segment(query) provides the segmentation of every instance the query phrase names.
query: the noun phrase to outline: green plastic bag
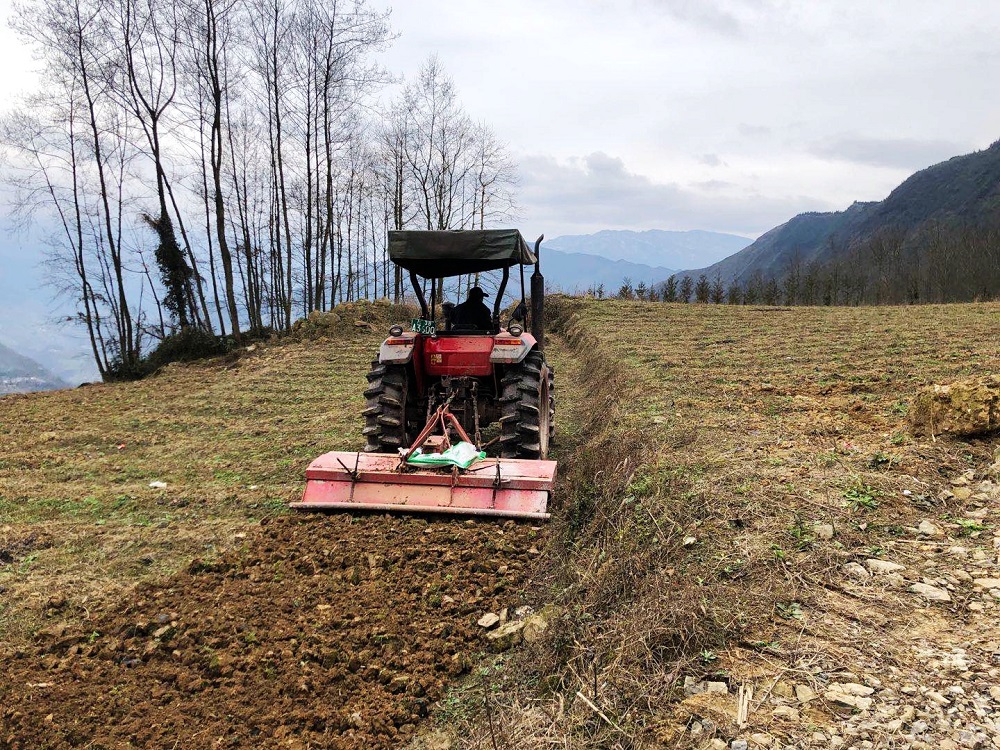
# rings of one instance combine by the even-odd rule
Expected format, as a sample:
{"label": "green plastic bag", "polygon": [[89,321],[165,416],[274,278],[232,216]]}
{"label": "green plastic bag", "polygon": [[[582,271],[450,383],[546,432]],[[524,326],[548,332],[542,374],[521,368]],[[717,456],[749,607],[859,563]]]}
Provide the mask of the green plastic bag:
{"label": "green plastic bag", "polygon": [[408,464],[419,466],[437,467],[444,466],[456,466],[463,469],[467,469],[474,463],[485,458],[486,453],[477,449],[473,444],[463,441],[457,443],[442,453],[431,453],[425,454],[419,449],[407,460]]}

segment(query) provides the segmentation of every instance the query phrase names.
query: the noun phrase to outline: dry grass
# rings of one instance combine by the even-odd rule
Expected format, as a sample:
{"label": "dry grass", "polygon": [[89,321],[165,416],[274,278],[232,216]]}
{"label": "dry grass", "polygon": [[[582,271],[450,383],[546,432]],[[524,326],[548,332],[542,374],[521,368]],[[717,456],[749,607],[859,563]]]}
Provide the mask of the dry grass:
{"label": "dry grass", "polygon": [[[892,644],[913,606],[900,607],[902,593],[860,590],[845,583],[840,568],[847,561],[882,555],[905,558],[913,547],[911,528],[921,518],[948,518],[961,512],[958,502],[936,499],[949,477],[992,460],[989,442],[914,441],[904,429],[908,402],[920,386],[982,373],[1000,354],[994,330],[1000,306],[985,305],[795,310],[565,300],[557,311],[569,349],[581,368],[575,384],[559,370],[562,396],[569,387],[583,411],[580,445],[569,463],[569,501],[559,522],[549,596],[565,613],[546,644],[523,662],[523,675],[502,685],[511,696],[498,726],[510,726],[498,747],[639,747],[687,744],[682,728],[695,712],[683,699],[682,678],[712,676],[731,685],[758,684],[757,708],[777,681],[814,681],[815,675],[904,657]],[[498,736],[480,721],[467,746],[490,748]],[[837,537],[824,542],[814,532],[815,522],[834,524]],[[724,734],[735,735],[722,713],[714,718]],[[517,690],[525,682],[544,686],[544,690]]]}

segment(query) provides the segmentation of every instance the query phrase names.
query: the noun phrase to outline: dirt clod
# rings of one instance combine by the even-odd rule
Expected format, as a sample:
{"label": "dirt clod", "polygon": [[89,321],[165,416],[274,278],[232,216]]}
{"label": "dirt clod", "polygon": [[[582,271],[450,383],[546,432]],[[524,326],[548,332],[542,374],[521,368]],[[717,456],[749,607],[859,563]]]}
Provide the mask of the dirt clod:
{"label": "dirt clod", "polygon": [[[132,600],[90,622],[86,632],[58,632],[38,640],[33,648],[4,658],[8,689],[0,713],[0,733],[7,748],[71,746],[71,730],[107,747],[125,743],[146,747],[195,746],[202,736],[223,737],[229,746],[278,747],[285,737],[297,737],[304,745],[347,749],[400,747],[443,693],[448,682],[468,670],[474,654],[485,646],[477,618],[484,607],[500,610],[498,599],[520,582],[510,575],[502,581],[461,558],[467,549],[491,572],[502,562],[523,568],[532,532],[526,525],[511,526],[500,549],[491,523],[436,522],[431,538],[421,533],[421,519],[341,516],[283,516],[262,527],[242,552],[233,552],[212,565],[196,564],[161,585],[143,585]],[[88,644],[71,662],[64,661],[71,644]],[[403,573],[415,566],[423,570],[418,587]],[[445,593],[455,600],[446,611],[439,604]],[[377,571],[368,564],[370,558],[381,561]]]}

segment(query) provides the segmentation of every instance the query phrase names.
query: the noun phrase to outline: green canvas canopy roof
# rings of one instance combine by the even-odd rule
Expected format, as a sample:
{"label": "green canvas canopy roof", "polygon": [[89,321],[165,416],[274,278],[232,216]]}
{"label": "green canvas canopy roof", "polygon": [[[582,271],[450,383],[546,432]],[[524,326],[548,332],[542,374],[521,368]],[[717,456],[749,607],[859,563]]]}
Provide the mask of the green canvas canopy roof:
{"label": "green canvas canopy roof", "polygon": [[425,278],[431,278],[490,271],[519,264],[530,265],[536,263],[536,258],[518,231],[513,229],[498,230],[463,230],[429,231],[395,230],[389,232],[389,256],[394,263]]}

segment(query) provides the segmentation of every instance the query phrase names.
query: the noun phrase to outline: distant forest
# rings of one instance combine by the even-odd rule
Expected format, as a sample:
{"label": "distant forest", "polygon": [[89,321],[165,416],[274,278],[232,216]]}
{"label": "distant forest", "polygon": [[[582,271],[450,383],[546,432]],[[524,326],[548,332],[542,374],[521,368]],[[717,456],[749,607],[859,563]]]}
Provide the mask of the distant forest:
{"label": "distant forest", "polygon": [[404,285],[385,255],[387,230],[477,228],[506,221],[513,209],[515,170],[506,147],[485,124],[474,122],[463,110],[454,85],[436,58],[429,58],[417,75],[399,85],[377,60],[393,37],[387,12],[371,9],[365,0],[334,3],[321,0],[28,0],[14,6],[13,26],[41,62],[41,87],[3,117],[0,133],[6,156],[2,178],[16,189],[18,216],[45,237],[57,293],[74,302],[102,377],[129,375],[152,347],[175,331],[192,329],[234,338],[289,328],[295,318],[361,297],[403,297]]}
{"label": "distant forest", "polygon": [[939,222],[926,223],[914,231],[885,227],[852,248],[836,247],[838,239],[832,238],[824,255],[832,260],[804,263],[794,254],[780,274],[768,276],[757,270],[743,283],[719,277],[676,275],[661,283],[649,285],[626,278],[616,291],[594,286],[586,292],[589,296],[643,299],[650,301],[780,305],[882,305],[984,301],[1000,299],[1000,222],[984,221],[976,224]]}

